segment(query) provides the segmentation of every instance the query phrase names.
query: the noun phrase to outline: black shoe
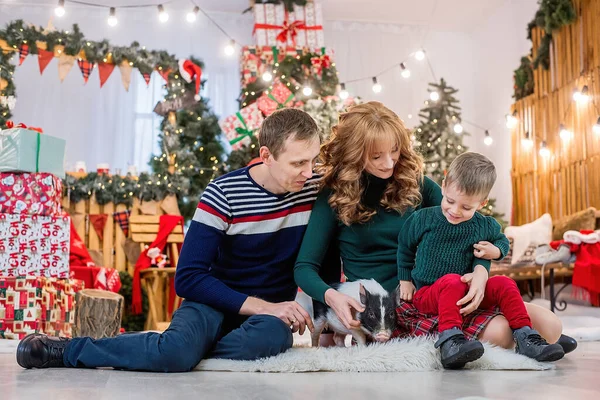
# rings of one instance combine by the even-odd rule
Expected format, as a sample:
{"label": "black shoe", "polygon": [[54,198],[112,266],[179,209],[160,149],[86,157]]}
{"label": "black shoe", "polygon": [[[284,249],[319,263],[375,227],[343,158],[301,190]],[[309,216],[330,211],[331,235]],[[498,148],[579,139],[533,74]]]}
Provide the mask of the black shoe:
{"label": "black shoe", "polygon": [[65,367],[63,359],[65,349],[70,340],[66,338],[51,337],[36,333],[29,335],[22,339],[17,348],[16,356],[18,364],[22,367],[27,369],[34,368],[42,368]]}
{"label": "black shoe", "polygon": [[577,348],[578,343],[575,339],[569,336],[565,335],[561,335],[557,343],[558,344],[562,347],[565,354],[569,353],[573,351]]}
{"label": "black shoe", "polygon": [[443,342],[438,341],[435,346],[440,347],[441,361],[444,368],[449,369],[460,369],[464,367],[466,363],[474,361],[480,358],[484,353],[484,348],[481,342],[474,340],[468,340],[460,330],[457,329],[458,333],[446,338],[441,335]]}
{"label": "black shoe", "polygon": [[550,362],[559,360],[564,357],[565,352],[560,344],[550,344],[540,336],[538,332],[529,327],[526,327],[515,330],[513,333],[516,343],[516,352],[541,362]]}

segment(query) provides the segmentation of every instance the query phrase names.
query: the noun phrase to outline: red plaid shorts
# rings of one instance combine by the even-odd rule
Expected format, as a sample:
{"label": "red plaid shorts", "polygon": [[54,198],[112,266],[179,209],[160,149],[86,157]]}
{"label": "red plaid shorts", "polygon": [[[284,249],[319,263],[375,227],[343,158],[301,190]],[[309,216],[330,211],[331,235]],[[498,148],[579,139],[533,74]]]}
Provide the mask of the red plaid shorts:
{"label": "red plaid shorts", "polygon": [[[418,311],[412,303],[401,301],[396,310],[398,321],[398,328],[393,332],[392,337],[402,338],[434,334],[438,334],[438,316],[425,314]],[[470,339],[477,339],[479,335],[493,318],[503,314],[497,310],[482,310],[478,309],[463,318],[463,322],[462,329],[466,337]]]}

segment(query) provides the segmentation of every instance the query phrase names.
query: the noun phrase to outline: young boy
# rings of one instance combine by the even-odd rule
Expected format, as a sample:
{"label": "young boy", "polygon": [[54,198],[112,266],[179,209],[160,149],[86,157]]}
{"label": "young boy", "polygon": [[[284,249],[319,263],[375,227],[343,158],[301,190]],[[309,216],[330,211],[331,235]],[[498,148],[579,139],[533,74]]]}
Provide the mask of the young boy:
{"label": "young boy", "polygon": [[[496,172],[493,163],[481,154],[468,152],[458,156],[451,165],[442,186],[443,197],[441,206],[421,209],[408,218],[399,236],[399,245],[397,256],[401,299],[412,302],[420,312],[439,316],[439,339],[436,343],[436,348],[440,348],[442,364],[445,368],[456,369],[483,356],[484,346],[477,340],[469,341],[461,330],[463,315],[467,315],[478,308],[487,309],[498,307],[508,321],[516,342],[516,352],[540,361],[555,361],[565,356],[561,345],[547,343],[531,326],[531,322],[518,288],[512,279],[502,276],[488,277],[491,262],[480,258],[490,254],[494,260],[503,258],[509,250],[509,242],[501,232],[501,226],[491,217],[486,217],[476,212],[486,205],[488,196],[496,179]],[[472,245],[484,240],[484,245]]]}

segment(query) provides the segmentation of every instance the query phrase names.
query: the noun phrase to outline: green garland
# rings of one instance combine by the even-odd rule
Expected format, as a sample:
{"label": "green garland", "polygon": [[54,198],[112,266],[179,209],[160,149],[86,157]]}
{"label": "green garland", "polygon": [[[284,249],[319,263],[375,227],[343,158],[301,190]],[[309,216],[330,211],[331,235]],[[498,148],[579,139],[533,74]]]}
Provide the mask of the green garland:
{"label": "green garland", "polygon": [[519,100],[531,94],[533,94],[534,90],[534,79],[532,62],[530,57],[526,56],[521,58],[521,64],[518,69],[515,70],[513,75],[514,85],[514,92],[513,97],[515,100]]}

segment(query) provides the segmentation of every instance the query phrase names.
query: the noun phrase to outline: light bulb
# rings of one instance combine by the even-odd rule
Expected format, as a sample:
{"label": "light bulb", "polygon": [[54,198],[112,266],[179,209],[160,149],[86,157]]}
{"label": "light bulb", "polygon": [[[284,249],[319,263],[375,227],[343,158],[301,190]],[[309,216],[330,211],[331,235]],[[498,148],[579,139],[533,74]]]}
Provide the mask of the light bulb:
{"label": "light bulb", "polygon": [[567,129],[565,127],[563,124],[560,124],[560,128],[559,135],[561,139],[565,142],[567,142],[571,140],[573,136],[573,133]]}
{"label": "light bulb", "polygon": [[231,40],[229,44],[225,46],[225,48],[224,50],[226,55],[229,56],[233,55],[235,51],[235,41]]}
{"label": "light bulb", "polygon": [[54,11],[56,16],[59,17],[61,17],[65,15],[64,2],[64,0],[59,0],[58,5],[55,9]]}
{"label": "light bulb", "polygon": [[434,91],[430,93],[430,99],[433,101],[438,101],[440,98],[440,96],[438,92],[436,91]]}
{"label": "light bulb", "polygon": [[190,23],[192,23],[196,21],[199,10],[200,10],[198,6],[195,6],[193,10],[193,11],[188,12],[186,16],[186,20]]}
{"label": "light bulb", "polygon": [[109,16],[107,20],[107,22],[109,26],[113,27],[117,25],[118,21],[116,17],[116,9],[113,7],[111,7],[109,12]]}
{"label": "light bulb", "polygon": [[600,117],[599,117],[596,123],[593,127],[592,129],[595,134],[599,136],[600,136]]}
{"label": "light bulb", "polygon": [[547,158],[550,156],[550,150],[547,148],[546,143],[544,140],[541,144],[541,146],[539,152],[540,156]]}
{"label": "light bulb", "polygon": [[382,87],[378,82],[376,77],[373,77],[373,84],[372,89],[374,93],[379,93],[382,91]]}
{"label": "light bulb", "polygon": [[458,123],[454,125],[453,129],[456,134],[461,134],[463,131],[464,130],[462,125],[459,123]]}
{"label": "light bulb", "polygon": [[490,146],[493,142],[493,138],[490,136],[489,131],[486,130],[485,133],[484,144],[488,146]]}
{"label": "light bulb", "polygon": [[411,75],[411,73],[409,69],[407,69],[404,63],[402,63],[400,64],[401,72],[401,76],[405,78],[406,79],[410,77]]}
{"label": "light bulb", "polygon": [[589,90],[587,85],[584,85],[581,91],[575,91],[573,95],[573,99],[579,104],[586,104],[589,100]]}
{"label": "light bulb", "polygon": [[531,149],[532,148],[534,144],[532,138],[531,140],[529,132],[525,132],[525,136],[522,140],[522,146],[527,150]]}
{"label": "light bulb", "polygon": [[273,78],[273,76],[270,72],[266,71],[268,72],[263,73],[262,78],[262,80],[266,82],[270,82]]}
{"label": "light bulb", "polygon": [[313,90],[310,86],[307,86],[303,87],[302,91],[304,95],[304,96],[308,96],[312,95],[313,91]]}
{"label": "light bulb", "polygon": [[511,129],[515,127],[517,125],[518,121],[517,117],[516,116],[516,111],[511,115],[512,114],[507,114],[506,117],[506,124],[507,128]]}
{"label": "light bulb", "polygon": [[421,61],[425,58],[425,54],[423,50],[419,49],[421,50],[416,51],[414,55],[416,60]]}
{"label": "light bulb", "polygon": [[168,21],[169,17],[168,13],[165,11],[163,5],[161,4],[162,5],[158,5],[159,15],[159,20],[161,23],[165,23]]}
{"label": "light bulb", "polygon": [[349,97],[349,94],[345,87],[345,84],[343,83],[340,84],[341,89],[339,93],[339,95],[340,99],[345,100]]}

